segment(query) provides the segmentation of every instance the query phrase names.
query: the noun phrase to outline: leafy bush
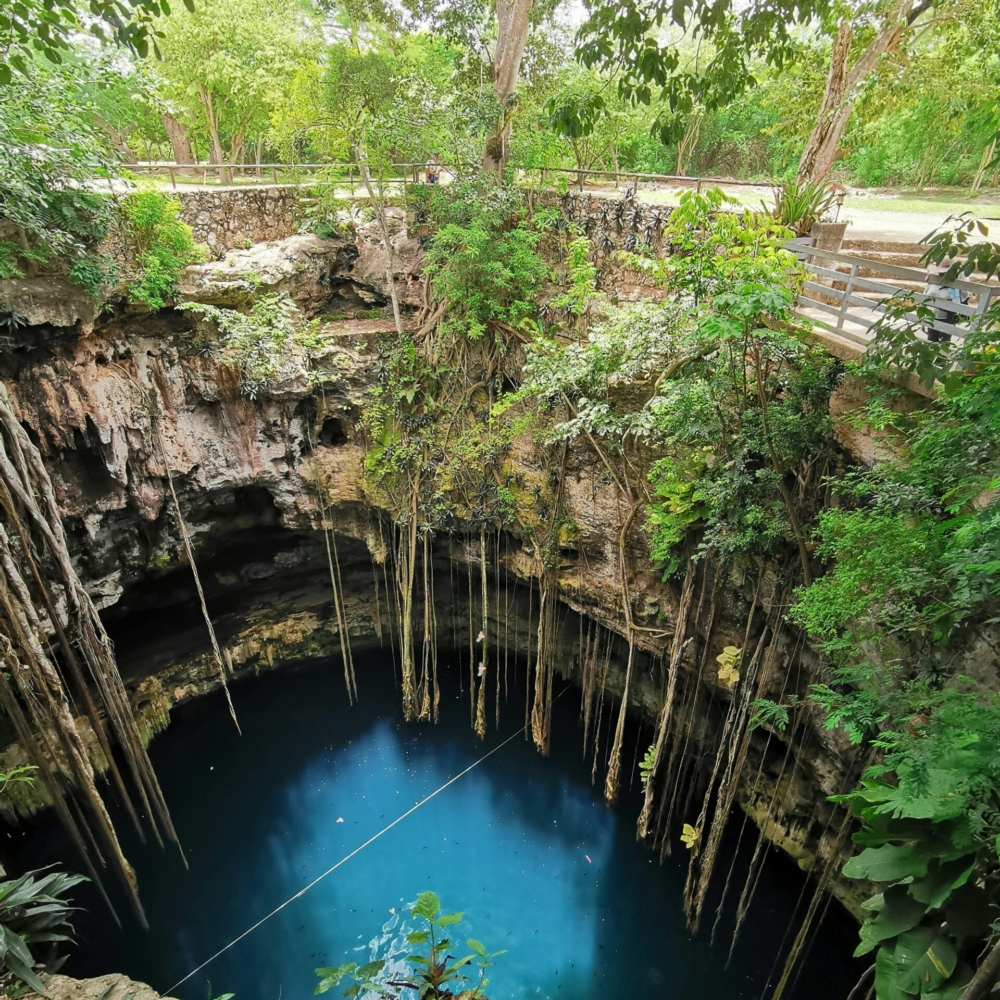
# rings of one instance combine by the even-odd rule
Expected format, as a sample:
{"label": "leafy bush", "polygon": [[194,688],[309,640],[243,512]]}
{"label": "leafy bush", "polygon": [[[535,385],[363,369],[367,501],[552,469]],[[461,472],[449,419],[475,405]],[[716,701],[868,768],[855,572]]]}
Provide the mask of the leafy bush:
{"label": "leafy bush", "polygon": [[270,391],[280,380],[293,377],[303,368],[308,367],[312,354],[324,344],[318,321],[305,322],[296,304],[285,294],[270,294],[258,298],[249,313],[197,303],[184,303],[184,309],[216,324],[223,337],[219,362],[238,373],[241,390],[252,400]]}
{"label": "leafy bush", "polygon": [[550,271],[537,250],[541,233],[527,221],[519,221],[508,228],[498,228],[488,215],[471,218],[467,224],[449,223],[436,232],[427,248],[425,270],[431,277],[437,296],[448,301],[452,308],[448,326],[474,340],[480,339],[491,328],[500,325],[520,331],[532,328],[528,322],[537,314],[537,292]]}
{"label": "leafy bush", "polygon": [[63,961],[53,959],[57,944],[71,942],[73,930],[69,917],[75,910],[65,898],[67,892],[86,879],[82,876],[34,871],[26,873],[18,879],[0,883],[0,965],[39,994],[44,995],[45,988],[33,970],[44,961],[47,972],[55,972]]}
{"label": "leafy bush", "polygon": [[118,279],[118,267],[114,260],[108,256],[88,253],[81,256],[72,262],[68,271],[68,276],[71,281],[81,287],[91,296],[95,298],[99,295],[101,289],[113,285]]}
{"label": "leafy bush", "polygon": [[478,982],[462,991],[461,996],[470,1000],[481,998],[488,981],[484,973],[494,964],[492,960],[506,952],[488,953],[481,942],[471,938],[465,943],[472,953],[456,960],[449,952],[454,942],[441,932],[461,922],[463,913],[442,914],[439,899],[434,892],[422,892],[410,910],[411,916],[426,922],[427,929],[410,932],[406,937],[406,944],[412,948],[426,947],[426,953],[408,955],[411,970],[402,977],[383,982],[387,959],[379,959],[360,966],[353,962],[336,967],[319,968],[314,971],[320,980],[313,993],[320,995],[346,982],[350,984],[342,995],[348,997],[376,994],[381,996],[400,997],[400,990],[413,990],[421,1000],[443,1000],[454,996],[450,989],[474,982],[463,972],[475,965],[479,970]]}
{"label": "leafy bush", "polygon": [[191,227],[179,220],[180,202],[152,190],[139,190],[124,197],[122,209],[136,256],[136,274],[128,281],[128,294],[131,301],[139,302],[154,310],[162,309],[175,292],[181,271],[190,264],[201,262],[207,258],[207,249],[194,243]]}
{"label": "leafy bush", "polygon": [[0,86],[0,201],[5,219],[19,230],[23,242],[0,243],[0,277],[20,276],[19,260],[26,258],[41,262],[60,256],[76,256],[105,237],[113,214],[110,199],[87,189],[95,177],[107,176],[111,169],[103,136],[94,125],[88,108],[83,106],[70,67],[47,68],[28,65],[15,86]]}

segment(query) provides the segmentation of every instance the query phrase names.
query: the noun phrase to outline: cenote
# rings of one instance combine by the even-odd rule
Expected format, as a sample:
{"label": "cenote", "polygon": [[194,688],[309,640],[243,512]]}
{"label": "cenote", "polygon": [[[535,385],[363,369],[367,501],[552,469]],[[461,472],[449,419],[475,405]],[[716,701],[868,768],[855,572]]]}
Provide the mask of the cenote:
{"label": "cenote", "polygon": [[[349,706],[338,659],[313,660],[243,680],[231,688],[243,735],[232,724],[220,691],[182,705],[150,750],[190,866],[186,871],[176,850],[139,844],[123,815],[113,815],[137,874],[151,930],[141,930],[123,899],[117,899],[123,927],[116,929],[93,891],[80,891],[79,939],[64,971],[82,977],[121,971],[164,992],[456,775],[479,763],[172,991],[183,1000],[201,1000],[232,992],[240,1000],[299,998],[313,994],[316,968],[405,952],[402,935],[415,925],[407,910],[421,890],[433,889],[446,909],[465,912],[456,938],[476,937],[491,951],[506,950],[489,973],[489,997],[624,1000],[641,996],[728,1000],[761,996],[773,980],[789,935],[794,935],[793,909],[812,893],[789,860],[771,850],[751,911],[727,966],[733,915],[727,907],[711,945],[715,898],[699,937],[690,936],[680,904],[687,858],[681,845],[663,862],[634,836],[641,799],[637,761],[651,734],[637,723],[629,724],[620,803],[608,810],[581,754],[579,690],[557,681],[551,757],[541,757],[523,734],[523,669],[511,661],[500,726],[481,743],[470,729],[468,690],[460,690],[459,655],[442,652],[441,722],[436,726],[406,724],[399,707],[394,662],[387,649],[357,655],[359,703]],[[833,903],[818,929],[791,996],[845,996],[852,982],[850,922]],[[5,857],[26,869],[72,856],[64,834],[51,818],[11,835]],[[741,883],[755,836],[739,836],[744,817],[739,813],[722,844],[723,866]]]}

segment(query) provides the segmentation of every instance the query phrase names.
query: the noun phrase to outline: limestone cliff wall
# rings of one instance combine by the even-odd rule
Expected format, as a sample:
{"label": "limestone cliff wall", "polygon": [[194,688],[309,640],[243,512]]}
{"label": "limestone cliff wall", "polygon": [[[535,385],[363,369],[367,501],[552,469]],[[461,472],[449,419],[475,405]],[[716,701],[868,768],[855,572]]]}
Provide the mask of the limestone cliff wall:
{"label": "limestone cliff wall", "polygon": [[[176,521],[167,501],[168,471],[196,546],[209,604],[232,676],[337,649],[317,483],[322,482],[340,549],[352,637],[375,643],[394,620],[385,558],[391,535],[360,487],[365,440],[357,424],[365,392],[377,376],[376,338],[389,326],[379,321],[342,320],[317,363],[320,380],[298,371],[253,401],[241,395],[232,373],[218,363],[191,314],[171,309],[152,316],[125,308],[85,317],[65,306],[56,287],[35,290],[28,339],[0,359],[0,376],[51,468],[80,571],[104,610],[133,699],[149,736],[167,722],[170,706],[219,684],[182,552]],[[850,749],[810,718],[789,739],[781,734],[755,734],[742,802],[770,839],[807,868],[831,852],[838,823],[827,796],[840,790],[851,763]],[[183,296],[224,304],[245,303],[262,290],[288,290],[310,315],[340,314],[346,296],[361,302],[382,296],[372,244],[292,237],[189,270]],[[558,578],[560,602],[621,638],[628,630],[620,587],[619,544],[627,511],[593,451],[581,445],[568,453],[563,503],[577,530],[564,547]],[[694,741],[709,752],[731,694],[718,680],[715,657],[726,644],[742,645],[754,593],[758,608],[769,611],[783,598],[774,574],[755,579],[729,576],[720,581],[720,613],[711,634],[692,644],[682,661],[685,691],[696,685],[708,692]],[[662,657],[677,619],[678,594],[652,572],[644,534],[635,529],[626,548],[625,570],[638,644],[644,652],[633,707],[651,721],[660,709],[664,688]],[[794,635],[783,638],[774,685],[801,691],[819,676],[819,666]],[[516,441],[508,462],[524,494],[545,483],[551,472],[544,452],[527,438]],[[496,551],[515,588],[533,576],[529,539],[512,529]],[[453,537],[436,542],[435,557],[443,566],[478,575],[478,532],[470,545],[460,527]],[[580,674],[579,619],[565,618],[556,648],[559,668],[567,677]],[[460,635],[470,619],[463,586],[453,593],[442,583],[442,621]],[[622,692],[626,646],[620,639],[612,657],[607,687]],[[401,287],[420,288],[413,261],[402,255],[395,279]],[[527,649],[531,639],[522,613],[507,634],[514,649]],[[159,441],[150,424],[150,398],[158,411]],[[411,240],[400,221],[395,238]]]}

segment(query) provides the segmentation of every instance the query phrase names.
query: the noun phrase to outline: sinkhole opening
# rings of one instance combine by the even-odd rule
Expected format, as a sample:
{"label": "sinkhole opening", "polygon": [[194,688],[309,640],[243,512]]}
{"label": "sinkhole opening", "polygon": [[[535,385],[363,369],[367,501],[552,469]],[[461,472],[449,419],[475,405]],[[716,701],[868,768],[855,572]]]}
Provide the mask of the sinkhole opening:
{"label": "sinkhole opening", "polygon": [[[681,848],[662,860],[634,838],[642,791],[637,765],[653,733],[641,720],[629,719],[620,803],[608,810],[592,766],[604,767],[618,711],[610,696],[597,705],[597,747],[581,755],[581,695],[573,682],[556,679],[551,756],[538,755],[523,730],[532,677],[528,661],[497,643],[488,665],[490,730],[481,742],[470,729],[470,677],[475,665],[465,641],[440,648],[440,724],[407,724],[399,707],[399,664],[386,636],[385,646],[355,652],[358,701],[349,705],[339,657],[311,659],[230,684],[243,734],[236,733],[220,690],[175,707],[169,728],[152,742],[151,754],[190,866],[185,870],[177,853],[139,843],[119,803],[112,804],[113,819],[135,868],[151,930],[142,932],[117,894],[123,927],[116,929],[91,887],[79,887],[76,926],[83,945],[72,952],[64,972],[84,978],[120,971],[163,992],[286,901],[264,924],[170,994],[184,1000],[233,992],[241,1000],[312,996],[316,969],[386,957],[399,964],[411,950],[404,937],[418,926],[408,909],[422,890],[436,891],[446,911],[464,913],[452,934],[457,952],[470,937],[503,954],[489,971],[491,1000],[632,1000],[638,996],[731,1000],[763,996],[773,978],[796,907],[812,890],[791,862],[772,851],[759,876],[754,919],[747,921],[727,969],[732,906],[723,911],[715,945],[707,932],[692,938],[684,923],[682,899],[687,857]],[[792,997],[845,996],[856,975],[849,958],[854,930],[835,906],[816,932],[821,946],[805,961]],[[41,816],[11,835],[4,858],[19,870],[73,857],[65,835],[52,817]],[[755,839],[741,831],[742,814],[731,823],[721,847],[735,885],[749,872]],[[301,897],[295,894],[329,871]],[[368,846],[330,871],[368,840]],[[419,801],[424,804],[390,828]]]}

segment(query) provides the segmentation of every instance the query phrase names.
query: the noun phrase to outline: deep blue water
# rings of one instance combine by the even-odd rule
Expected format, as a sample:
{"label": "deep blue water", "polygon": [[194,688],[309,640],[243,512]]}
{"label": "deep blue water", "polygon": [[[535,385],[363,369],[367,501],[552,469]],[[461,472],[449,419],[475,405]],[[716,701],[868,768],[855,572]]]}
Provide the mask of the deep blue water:
{"label": "deep blue water", "polygon": [[[729,970],[725,970],[730,924],[724,919],[716,948],[708,947],[709,913],[702,936],[691,939],[680,908],[686,855],[682,847],[663,865],[633,837],[639,790],[633,764],[636,747],[648,745],[650,734],[629,729],[623,760],[624,793],[618,810],[607,810],[581,756],[578,695],[570,689],[556,704],[552,757],[543,759],[519,736],[367,847],[173,992],[184,1000],[200,1000],[233,991],[239,1000],[298,1000],[313,995],[315,967],[365,961],[402,949],[402,935],[414,926],[406,908],[423,889],[437,891],[446,910],[465,911],[456,938],[477,937],[491,950],[508,949],[490,972],[491,999],[628,1000],[651,997],[726,1000],[761,996],[803,883],[793,867],[773,852]],[[99,902],[84,896],[88,912],[77,922],[82,940],[64,971],[82,976],[120,970],[163,991],[414,805],[521,728],[524,710],[520,693],[502,708],[501,733],[491,732],[483,744],[470,731],[468,696],[460,697],[455,677],[446,678],[440,726],[403,724],[388,655],[358,656],[360,704],[348,707],[339,663],[326,660],[240,682],[231,690],[244,735],[238,735],[218,695],[175,709],[173,722],[150,751],[191,866],[185,870],[176,851],[138,845],[123,817],[116,821],[137,872],[151,931],[143,932],[122,904],[123,930],[115,930]],[[852,983],[851,929],[834,908],[798,984],[795,997],[844,997]],[[10,839],[3,856],[15,871],[56,857],[72,867],[73,857],[58,829],[48,822]],[[745,834],[735,870],[730,909],[734,907],[756,831]],[[735,834],[726,841],[717,871],[720,883],[736,846]]]}

